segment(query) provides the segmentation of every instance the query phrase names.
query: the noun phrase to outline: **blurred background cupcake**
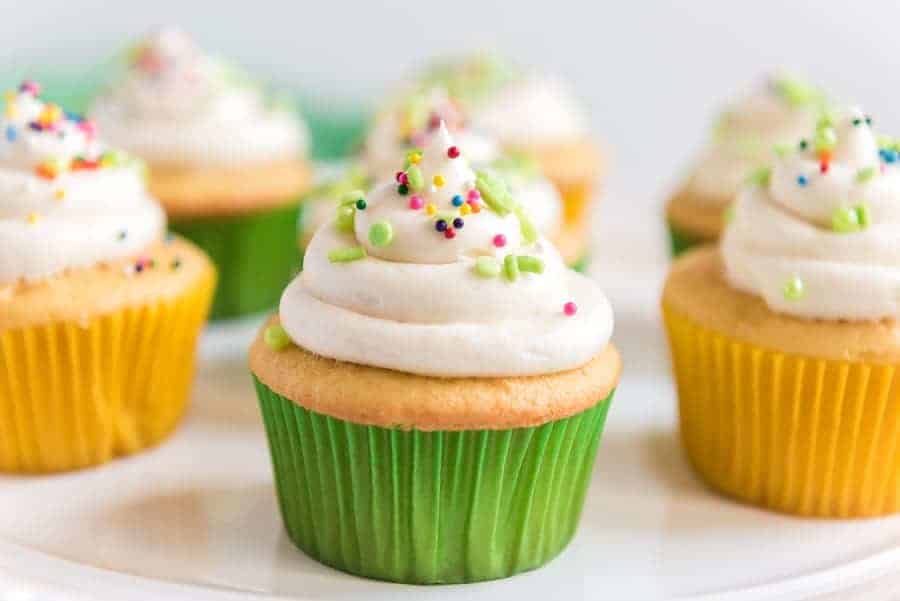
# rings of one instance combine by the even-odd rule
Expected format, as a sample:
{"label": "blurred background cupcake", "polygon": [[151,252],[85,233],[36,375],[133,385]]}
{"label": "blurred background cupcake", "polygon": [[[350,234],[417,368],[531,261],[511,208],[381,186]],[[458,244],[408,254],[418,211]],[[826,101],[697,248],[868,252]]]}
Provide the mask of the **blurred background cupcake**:
{"label": "blurred background cupcake", "polygon": [[165,238],[165,213],[145,189],[143,165],[137,160],[98,141],[95,123],[41,100],[39,85],[26,81],[15,91],[7,92],[0,128],[0,300],[0,468],[7,472],[52,472],[95,465],[158,443],[175,428],[184,410],[193,373],[195,342],[208,312],[215,280],[214,269],[205,255],[192,244],[178,238]]}
{"label": "blurred background cupcake", "polygon": [[810,130],[826,107],[825,97],[820,91],[803,80],[783,74],[773,74],[764,78],[725,107],[714,126],[711,138],[694,163],[685,181],[668,202],[666,212],[673,255],[677,255],[695,245],[714,242],[718,239],[724,225],[724,215],[740,189],[757,168],[768,164],[778,145],[791,145]]}
{"label": "blurred background cupcake", "polygon": [[235,317],[274,307],[285,284],[298,269],[300,258],[296,243],[299,196],[311,185],[311,168],[306,159],[309,141],[307,128],[290,107],[276,101],[240,69],[202,52],[188,35],[176,28],[163,28],[151,34],[131,51],[126,72],[95,99],[89,111],[113,142],[148,162],[148,186],[168,212],[170,229],[197,243],[216,263],[220,277],[212,312],[213,319]]}

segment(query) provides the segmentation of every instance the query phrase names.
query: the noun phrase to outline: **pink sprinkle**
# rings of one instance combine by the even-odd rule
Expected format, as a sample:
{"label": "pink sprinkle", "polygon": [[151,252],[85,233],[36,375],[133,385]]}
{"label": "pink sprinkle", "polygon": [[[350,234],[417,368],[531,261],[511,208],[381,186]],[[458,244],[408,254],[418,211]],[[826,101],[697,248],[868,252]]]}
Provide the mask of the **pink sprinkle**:
{"label": "pink sprinkle", "polygon": [[95,138],[97,131],[97,127],[95,122],[91,120],[83,120],[77,124],[78,129],[82,131],[88,140],[92,140]]}
{"label": "pink sprinkle", "polygon": [[442,120],[439,114],[433,113],[430,117],[428,126],[430,130],[434,130],[439,128]]}
{"label": "pink sprinkle", "polygon": [[30,80],[26,80],[21,83],[19,88],[20,92],[32,94],[33,96],[37,96],[41,93],[41,88],[40,84]]}
{"label": "pink sprinkle", "polygon": [[424,201],[421,197],[417,195],[412,195],[409,200],[409,208],[413,210],[418,210],[422,209],[424,205]]}
{"label": "pink sprinkle", "polygon": [[401,178],[404,174],[404,172],[402,171],[398,171],[395,175],[395,180],[399,183],[401,183]]}
{"label": "pink sprinkle", "polygon": [[506,236],[502,234],[498,234],[493,237],[493,242],[494,246],[499,248],[505,246],[507,242]]}
{"label": "pink sprinkle", "polygon": [[400,184],[407,185],[409,184],[408,175],[404,172],[399,175],[399,180]]}
{"label": "pink sprinkle", "polygon": [[563,308],[565,315],[570,316],[574,316],[577,312],[577,306],[574,302],[570,301],[565,303]]}
{"label": "pink sprinkle", "polygon": [[481,196],[479,191],[475,188],[468,190],[467,198],[469,202],[472,202],[480,200]]}

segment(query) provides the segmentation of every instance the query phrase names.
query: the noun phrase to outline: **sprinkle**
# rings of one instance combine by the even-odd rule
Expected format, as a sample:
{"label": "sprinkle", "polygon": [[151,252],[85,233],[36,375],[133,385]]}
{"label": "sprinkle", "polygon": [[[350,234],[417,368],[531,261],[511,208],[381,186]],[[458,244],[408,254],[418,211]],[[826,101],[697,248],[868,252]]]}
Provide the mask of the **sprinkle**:
{"label": "sprinkle", "polygon": [[413,210],[418,210],[422,209],[424,205],[424,201],[421,197],[417,195],[412,195],[409,200],[409,208]]}
{"label": "sprinkle", "polygon": [[479,201],[481,198],[481,194],[477,188],[473,188],[468,191],[467,196],[467,202],[471,203]]}
{"label": "sprinkle", "polygon": [[456,146],[452,146],[448,148],[447,153],[448,157],[452,159],[456,159],[460,156],[460,152],[458,147]]}
{"label": "sprinkle", "polygon": [[882,159],[885,163],[892,164],[896,162],[898,158],[898,152],[892,149],[886,149],[884,148],[879,150],[879,154]]}
{"label": "sprinkle", "polygon": [[182,265],[182,261],[180,258],[176,257],[170,262],[170,268],[172,271],[176,271],[180,269]]}
{"label": "sprinkle", "polygon": [[492,241],[494,246],[498,248],[502,248],[507,244],[507,240],[505,234],[498,234],[493,237]]}
{"label": "sprinkle", "polygon": [[367,203],[365,199],[361,198],[356,201],[355,205],[357,210],[365,210],[367,206]]}
{"label": "sprinkle", "polygon": [[424,177],[419,167],[415,165],[411,165],[406,172],[407,182],[400,182],[406,184],[414,191],[419,191],[423,189],[424,185]]}
{"label": "sprinkle", "polygon": [[405,184],[400,184],[397,189],[399,195],[407,195],[409,192],[409,186]]}
{"label": "sprinkle", "polygon": [[339,206],[337,210],[337,215],[335,225],[338,231],[345,233],[350,233],[354,231],[355,223],[355,211],[353,205],[347,205],[343,206]]}
{"label": "sprinkle", "polygon": [[800,151],[805,151],[808,147],[808,141],[804,139],[801,139],[798,145]]}
{"label": "sprinkle", "polygon": [[453,228],[449,228],[444,231],[444,235],[446,239],[452,239],[456,237],[456,232]]}
{"label": "sprinkle", "polygon": [[55,200],[60,201],[64,200],[66,196],[66,190],[61,188],[60,189],[56,189],[54,192],[54,196]]}
{"label": "sprinkle", "polygon": [[774,152],[777,157],[782,158],[786,157],[790,153],[793,148],[790,144],[776,144],[773,149]]}
{"label": "sprinkle", "polygon": [[856,175],[856,181],[859,183],[863,183],[867,182],[876,176],[878,172],[876,168],[870,166],[859,170]]}
{"label": "sprinkle", "polygon": [[418,150],[412,150],[408,152],[406,159],[408,163],[412,165],[416,165],[420,163],[422,158],[422,153]]}
{"label": "sprinkle", "polygon": [[504,274],[507,280],[512,282],[518,279],[519,275],[519,268],[517,258],[513,255],[509,254],[504,259]]}
{"label": "sprinkle", "polygon": [[453,196],[451,203],[456,207],[461,207],[464,203],[464,201],[461,195],[458,194]]}
{"label": "sprinkle", "polygon": [[8,125],[5,131],[5,136],[8,142],[14,142],[17,138],[17,132],[16,128],[12,125]]}
{"label": "sprinkle", "polygon": [[58,122],[63,116],[63,111],[57,104],[47,103],[41,111],[38,117],[38,122],[45,127],[48,127]]}
{"label": "sprinkle", "polygon": [[524,272],[540,274],[544,272],[544,263],[540,258],[531,256],[517,256],[516,259],[519,271]]}
{"label": "sprinkle", "polygon": [[833,127],[825,127],[817,129],[814,140],[816,151],[829,150],[833,149],[837,141],[837,136]]}
{"label": "sprinkle", "polygon": [[751,184],[766,188],[769,184],[771,179],[771,167],[761,167],[752,172],[747,181]]}
{"label": "sprinkle", "polygon": [[32,212],[27,215],[26,219],[27,223],[33,225],[37,223],[41,218],[41,214],[34,212]]}
{"label": "sprinkle", "polygon": [[399,183],[403,183],[402,178],[406,177],[406,175],[404,171],[397,171],[395,175],[395,180]]}
{"label": "sprinkle", "polygon": [[432,216],[436,214],[437,210],[437,207],[432,203],[428,203],[425,208],[426,213],[428,216]]}
{"label": "sprinkle", "polygon": [[442,219],[438,219],[435,223],[435,227],[436,231],[441,232],[445,232],[448,228],[448,224],[446,220]]}
{"label": "sprinkle", "polygon": [[504,180],[500,177],[484,171],[478,171],[476,184],[481,196],[490,208],[501,217],[506,215],[512,211],[514,203]]}
{"label": "sprinkle", "polygon": [[465,216],[469,214],[473,211],[472,207],[468,204],[464,204],[459,208],[460,215]]}
{"label": "sprinkle", "polygon": [[16,118],[18,115],[18,108],[15,102],[8,101],[6,105],[4,113],[7,118],[12,119]]}
{"label": "sprinkle", "polygon": [[35,171],[38,176],[47,179],[54,179],[67,169],[67,164],[65,161],[58,159],[49,159],[37,165]]}
{"label": "sprinkle", "polygon": [[578,308],[575,302],[570,301],[565,303],[563,307],[563,311],[566,316],[574,316],[577,312]]}
{"label": "sprinkle", "polygon": [[805,290],[803,281],[798,276],[794,276],[784,284],[782,291],[784,298],[789,301],[793,301],[800,300],[805,294]]}
{"label": "sprinkle", "polygon": [[481,256],[476,259],[474,268],[477,275],[486,278],[492,278],[498,276],[503,268],[500,263],[496,258],[489,256]]}
{"label": "sprinkle", "polygon": [[263,338],[266,345],[273,351],[280,351],[286,348],[291,344],[291,340],[282,325],[278,324],[275,324],[265,329]]}
{"label": "sprinkle", "polygon": [[77,128],[83,133],[88,140],[92,140],[96,137],[97,129],[96,123],[94,121],[87,119],[78,122]]}
{"label": "sprinkle", "polygon": [[40,84],[30,80],[24,80],[19,87],[19,91],[22,93],[27,93],[33,96],[38,96],[41,92],[41,88]]}
{"label": "sprinkle", "polygon": [[453,220],[453,227],[457,229],[461,229],[464,227],[464,223],[465,223],[463,219],[459,217],[458,217]]}
{"label": "sprinkle", "polygon": [[442,175],[438,174],[433,177],[432,182],[433,180],[433,185],[439,188],[443,186],[446,182],[445,178]]}
{"label": "sprinkle", "polygon": [[796,180],[798,185],[802,187],[805,187],[809,182],[808,178],[806,175],[802,174],[798,175]]}
{"label": "sprinkle", "polygon": [[537,229],[530,220],[524,210],[521,206],[516,206],[515,210],[520,226],[520,232],[523,239],[526,244],[532,244],[537,241],[539,235]]}
{"label": "sprinkle", "polygon": [[831,219],[832,231],[843,234],[850,233],[854,233],[866,229],[870,223],[870,216],[868,206],[863,203],[855,207],[839,207],[833,211]]}
{"label": "sprinkle", "polygon": [[371,225],[368,234],[369,242],[376,247],[383,247],[387,246],[392,242],[393,236],[393,230],[391,224],[386,221],[380,221]]}
{"label": "sprinkle", "polygon": [[826,161],[821,161],[820,164],[820,172],[823,174],[827,174],[829,171],[830,167],[830,163]]}
{"label": "sprinkle", "polygon": [[367,256],[365,249],[361,246],[355,246],[331,250],[328,254],[328,258],[330,262],[335,263],[351,262],[365,258]]}
{"label": "sprinkle", "polygon": [[124,229],[119,231],[117,235],[117,239],[120,241],[124,241],[127,237],[128,233],[127,230]]}

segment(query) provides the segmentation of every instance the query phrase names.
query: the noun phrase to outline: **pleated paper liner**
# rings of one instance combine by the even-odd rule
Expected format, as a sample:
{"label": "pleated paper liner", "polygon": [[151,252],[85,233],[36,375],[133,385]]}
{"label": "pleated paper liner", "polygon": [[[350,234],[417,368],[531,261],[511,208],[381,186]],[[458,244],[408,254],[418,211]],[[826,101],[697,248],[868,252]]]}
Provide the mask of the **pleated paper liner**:
{"label": "pleated paper liner", "polygon": [[195,343],[207,315],[215,277],[211,273],[178,298],[149,303],[81,321],[60,322],[0,332],[0,472],[41,473],[71,470],[101,464],[119,456],[134,453],[158,443],[173,431],[184,411],[194,370]]}
{"label": "pleated paper liner", "polygon": [[715,488],[744,502],[795,515],[839,518],[879,516],[900,511],[900,377],[896,366],[804,357],[777,352],[717,334],[664,307],[679,398],[681,436],[689,458],[700,475]]}
{"label": "pleated paper liner", "polygon": [[496,431],[418,432],[359,425],[310,412],[276,393],[255,379],[271,452],[280,507],[287,532],[296,545],[314,559],[341,570],[371,578],[408,583],[462,583],[502,578],[541,566],[562,551],[576,531],[611,397],[577,415],[537,427]]}
{"label": "pleated paper liner", "polygon": [[300,268],[301,253],[297,243],[299,209],[297,204],[287,206],[261,212],[231,217],[208,217],[185,220],[175,219],[170,220],[170,229],[193,242],[209,255],[218,270],[219,278],[211,313],[211,319],[227,319],[260,312],[276,306],[284,289]]}

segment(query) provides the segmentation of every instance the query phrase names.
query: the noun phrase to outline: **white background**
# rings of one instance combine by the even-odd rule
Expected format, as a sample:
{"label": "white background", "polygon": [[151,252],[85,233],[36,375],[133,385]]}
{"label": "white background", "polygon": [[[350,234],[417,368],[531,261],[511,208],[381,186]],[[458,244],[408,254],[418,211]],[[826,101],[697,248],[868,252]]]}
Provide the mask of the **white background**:
{"label": "white background", "polygon": [[374,102],[385,86],[427,57],[487,46],[566,76],[589,105],[595,133],[611,144],[617,162],[611,185],[631,201],[657,210],[662,193],[707,134],[714,108],[731,92],[766,69],[783,65],[807,74],[841,98],[867,107],[887,132],[900,133],[900,49],[896,43],[900,26],[900,3],[838,0],[798,1],[759,0],[736,2],[713,0],[671,2],[574,0],[492,2],[488,0],[397,1],[299,0],[152,0],[137,2],[98,0],[0,0],[7,8],[0,18],[0,63],[18,68],[55,62],[78,69],[101,62],[156,24],[180,24],[195,34],[206,48],[237,61],[261,76],[286,85],[317,91],[344,103]]}

